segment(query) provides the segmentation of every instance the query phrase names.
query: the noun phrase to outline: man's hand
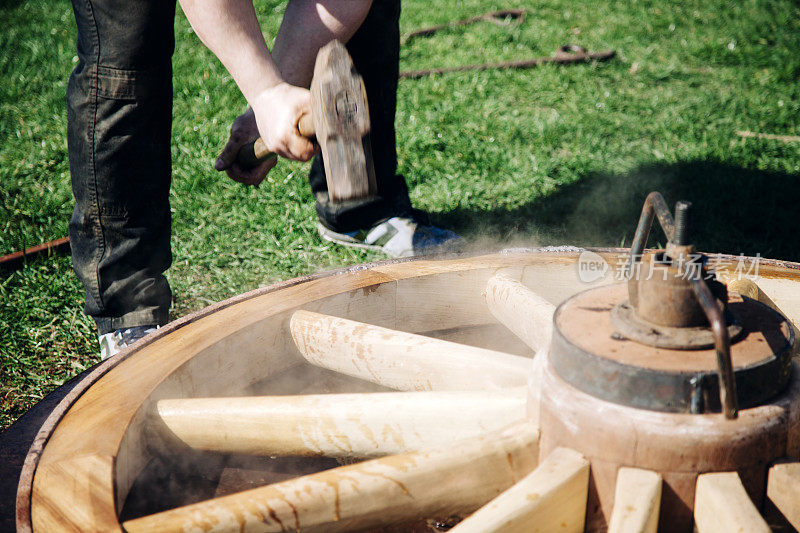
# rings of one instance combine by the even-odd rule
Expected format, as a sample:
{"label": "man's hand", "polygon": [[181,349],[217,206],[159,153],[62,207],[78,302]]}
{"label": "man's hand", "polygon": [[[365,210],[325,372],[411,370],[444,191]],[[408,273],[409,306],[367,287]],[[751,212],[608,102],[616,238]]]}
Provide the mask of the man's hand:
{"label": "man's hand", "polygon": [[251,107],[246,112],[235,119],[232,125],[229,140],[217,159],[214,166],[217,171],[225,171],[229,177],[235,181],[249,185],[258,186],[277,163],[277,157],[270,158],[255,167],[249,168],[243,168],[236,161],[236,157],[240,149],[244,144],[254,141],[258,136],[258,131],[254,114]]}
{"label": "man's hand", "polygon": [[254,111],[259,133],[267,148],[271,151],[285,158],[297,161],[308,161],[316,154],[318,147],[310,140],[302,136],[297,127],[302,116],[311,114],[311,98],[310,91],[282,82],[258,94],[251,104]]}
{"label": "man's hand", "polygon": [[236,119],[232,127],[230,140],[214,165],[217,170],[225,170],[233,180],[257,186],[276,163],[273,159],[253,169],[243,169],[234,162],[240,147],[260,135],[269,150],[289,159],[305,161],[311,158],[318,149],[309,140],[300,136],[297,128],[301,115],[310,112],[310,93],[297,85],[308,86],[317,50],[333,38],[346,42],[355,32],[369,12],[371,0],[290,0],[274,46],[280,59],[281,69],[273,60],[259,26],[252,0],[179,0],[183,10],[200,39],[213,51],[233,77],[253,109]]}
{"label": "man's hand", "polygon": [[260,135],[269,150],[283,157],[299,161],[308,161],[317,151],[317,147],[309,140],[301,136],[297,127],[301,116],[310,112],[310,93],[306,90],[283,83],[262,92],[254,102],[256,109],[250,108],[236,119],[232,126],[229,140],[215,163],[216,170],[220,171],[225,170],[231,179],[249,185],[257,186],[277,163],[277,158],[270,158],[254,168],[244,168],[236,163],[236,156],[243,145],[254,140]]}

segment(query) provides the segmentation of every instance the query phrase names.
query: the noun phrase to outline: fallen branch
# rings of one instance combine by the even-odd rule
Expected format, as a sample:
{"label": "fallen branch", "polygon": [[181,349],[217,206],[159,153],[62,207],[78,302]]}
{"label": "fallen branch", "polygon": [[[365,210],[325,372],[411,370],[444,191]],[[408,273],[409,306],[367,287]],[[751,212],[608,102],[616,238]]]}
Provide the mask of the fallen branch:
{"label": "fallen branch", "polygon": [[64,237],[43,244],[27,248],[25,250],[16,252],[0,257],[0,271],[14,271],[20,269],[27,259],[36,257],[42,255],[50,256],[56,253],[70,251],[69,237]]}
{"label": "fallen branch", "polygon": [[[615,50],[607,50],[599,52],[588,52],[585,48],[575,45],[563,45],[557,49],[554,56],[504,62],[476,64],[411,71],[400,71],[399,78],[416,79],[432,75],[454,72],[475,71],[494,69],[518,69],[535,67],[546,63],[567,64],[593,61],[605,61],[615,56]],[[507,25],[513,22],[518,24],[524,20],[527,12],[522,9],[513,9],[490,12],[477,16],[415,31],[406,35],[403,39],[403,45],[415,38],[430,36],[439,31],[444,29],[473,24],[477,22],[486,21],[499,25]]]}
{"label": "fallen branch", "polygon": [[790,135],[783,135],[762,133],[758,133],[745,130],[743,131],[737,131],[736,134],[742,137],[747,138],[754,138],[772,140],[777,140],[783,142],[800,142],[800,136]]}
{"label": "fallen branch", "polygon": [[567,64],[595,61],[605,61],[613,58],[616,54],[615,50],[608,50],[597,52],[588,52],[583,48],[572,45],[564,45],[558,49],[553,56],[523,60],[493,63],[466,65],[455,67],[448,67],[414,71],[401,71],[398,75],[402,78],[418,79],[426,76],[453,72],[476,71],[495,69],[519,69],[536,67],[546,63]]}

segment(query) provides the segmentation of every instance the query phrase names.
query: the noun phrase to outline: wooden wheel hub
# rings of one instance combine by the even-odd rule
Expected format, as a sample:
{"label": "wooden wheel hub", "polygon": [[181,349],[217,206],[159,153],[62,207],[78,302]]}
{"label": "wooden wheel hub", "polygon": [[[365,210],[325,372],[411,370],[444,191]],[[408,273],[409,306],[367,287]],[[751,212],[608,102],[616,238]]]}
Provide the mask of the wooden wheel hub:
{"label": "wooden wheel hub", "polygon": [[619,336],[611,318],[611,310],[628,296],[625,283],[582,292],[563,303],[555,313],[554,336],[542,384],[540,411],[541,455],[547,455],[560,446],[570,446],[591,460],[592,468],[587,530],[604,530],[611,516],[617,473],[621,467],[636,467],[658,472],[664,481],[660,527],[667,531],[691,531],[697,476],[704,472],[737,471],[748,493],[760,505],[765,495],[766,467],[787,454],[787,443],[800,433],[800,379],[796,374],[790,384],[793,333],[787,319],[762,304],[734,294],[730,308],[737,314],[746,334],[731,348],[741,407],[746,407],[735,420],[727,420],[720,412],[715,350],[672,350],[650,346]]}
{"label": "wooden wheel hub", "polygon": [[[553,339],[543,374],[540,408],[542,436],[540,452],[545,457],[561,446],[571,446],[591,460],[592,477],[587,512],[587,530],[604,530],[611,520],[618,472],[625,467],[635,467],[659,474],[664,482],[659,527],[666,531],[690,531],[697,515],[698,477],[709,473],[737,471],[737,483],[761,506],[765,492],[768,466],[793,451],[800,427],[800,377],[791,362],[795,349],[794,331],[786,317],[753,299],[733,294],[729,302],[727,287],[709,270],[707,256],[696,253],[689,241],[690,202],[677,202],[674,220],[660,194],[651,192],[645,203],[626,268],[627,283],[591,289],[564,301],[555,313]],[[666,250],[641,257],[652,221],[656,215],[668,239]]]}

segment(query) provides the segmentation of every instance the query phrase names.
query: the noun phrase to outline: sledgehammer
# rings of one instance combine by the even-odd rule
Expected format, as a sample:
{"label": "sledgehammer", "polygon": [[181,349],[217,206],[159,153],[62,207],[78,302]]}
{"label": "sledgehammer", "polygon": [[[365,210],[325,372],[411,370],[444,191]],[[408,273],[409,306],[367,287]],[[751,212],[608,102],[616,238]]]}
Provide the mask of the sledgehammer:
{"label": "sledgehammer", "polygon": [[[310,89],[311,93],[312,113],[301,117],[297,128],[301,135],[308,138],[315,137],[321,148],[327,180],[329,199],[334,202],[366,198],[376,194],[377,189],[369,137],[370,123],[365,88],[362,78],[356,71],[351,58],[343,44],[334,39],[319,50],[316,60]],[[262,139],[257,140],[242,147],[237,156],[237,162],[244,167],[251,167],[276,155],[268,151]]]}

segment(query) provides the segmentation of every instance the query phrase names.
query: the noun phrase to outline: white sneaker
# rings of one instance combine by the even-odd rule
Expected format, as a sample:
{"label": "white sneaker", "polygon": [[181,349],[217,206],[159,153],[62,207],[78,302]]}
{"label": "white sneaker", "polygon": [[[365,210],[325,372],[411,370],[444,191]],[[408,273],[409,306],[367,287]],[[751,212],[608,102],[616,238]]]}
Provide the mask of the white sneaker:
{"label": "white sneaker", "polygon": [[421,225],[411,218],[398,216],[384,221],[368,229],[345,233],[338,233],[328,228],[319,221],[318,230],[323,239],[342,245],[380,251],[392,257],[408,257],[437,252],[455,250],[463,244],[463,238],[451,231],[430,225]]}
{"label": "white sneaker", "polygon": [[147,325],[149,326],[137,326],[130,328],[119,329],[113,332],[105,334],[99,336],[100,350],[101,360],[104,360],[118,353],[127,347],[149,334],[157,330],[159,326]]}

